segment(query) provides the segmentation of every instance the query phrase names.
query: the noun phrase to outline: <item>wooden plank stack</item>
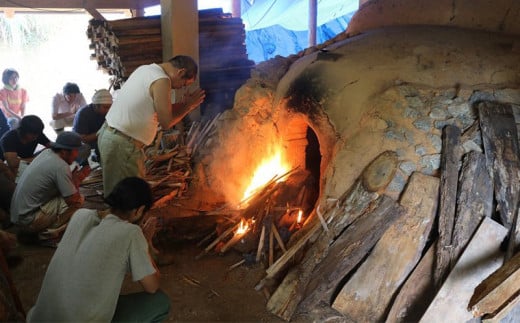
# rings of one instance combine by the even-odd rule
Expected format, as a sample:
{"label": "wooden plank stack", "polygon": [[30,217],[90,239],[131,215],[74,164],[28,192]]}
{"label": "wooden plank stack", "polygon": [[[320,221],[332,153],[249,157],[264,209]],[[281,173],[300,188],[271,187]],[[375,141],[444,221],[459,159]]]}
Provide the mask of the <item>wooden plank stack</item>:
{"label": "wooden plank stack", "polygon": [[[232,18],[230,14],[223,13],[222,8],[199,11],[199,48],[200,70],[200,87],[206,90],[206,101],[201,105],[202,113],[211,117],[224,110],[232,107],[236,90],[249,78],[254,62],[248,60],[245,44],[245,31],[241,18]],[[90,48],[95,52],[91,54],[91,59],[97,61],[98,67],[114,77],[111,81],[115,89],[119,88],[133,71],[140,65],[162,62],[161,16],[149,16],[110,21],[90,19],[87,31],[87,36],[91,41]]]}

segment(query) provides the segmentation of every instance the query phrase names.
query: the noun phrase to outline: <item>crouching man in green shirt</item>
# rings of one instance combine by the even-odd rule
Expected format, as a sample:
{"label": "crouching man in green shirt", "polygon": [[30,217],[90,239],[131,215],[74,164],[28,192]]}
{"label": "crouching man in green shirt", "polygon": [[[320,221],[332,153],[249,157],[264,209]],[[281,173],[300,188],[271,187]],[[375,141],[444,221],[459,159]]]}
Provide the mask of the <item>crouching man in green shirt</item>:
{"label": "crouching man in green shirt", "polygon": [[[159,288],[159,272],[149,253],[149,248],[153,248],[151,240],[156,230],[157,218],[149,218],[141,227],[137,224],[152,204],[152,193],[148,183],[138,177],[128,177],[119,182],[105,201],[111,207],[105,216],[96,210],[79,209],[72,217],[61,241],[48,267],[36,304],[28,313],[28,322],[48,321],[89,322],[131,321],[148,322],[158,322],[167,318],[170,307],[170,300]],[[144,291],[132,294],[120,295],[122,284],[127,272],[131,273],[133,280],[140,283]]]}

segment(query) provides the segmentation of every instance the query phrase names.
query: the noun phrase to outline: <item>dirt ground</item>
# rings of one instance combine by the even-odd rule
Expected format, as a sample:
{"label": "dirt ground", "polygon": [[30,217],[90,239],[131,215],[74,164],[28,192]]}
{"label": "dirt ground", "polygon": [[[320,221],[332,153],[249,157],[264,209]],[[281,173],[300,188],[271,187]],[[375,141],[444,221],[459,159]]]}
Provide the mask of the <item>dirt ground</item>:
{"label": "dirt ground", "polygon": [[[233,250],[222,256],[216,255],[207,255],[198,260],[194,259],[202,250],[192,242],[172,244],[168,250],[163,251],[163,255],[174,260],[171,264],[159,267],[162,277],[162,288],[171,297],[172,307],[168,321],[174,322],[187,321],[209,322],[218,321],[251,322],[283,322],[278,318],[266,310],[266,297],[260,292],[255,291],[254,287],[260,280],[265,272],[258,264],[251,266],[242,265],[229,272],[228,268],[242,259],[241,254]],[[20,265],[11,271],[22,302],[27,312],[36,300],[47,266],[55,249],[31,245],[20,245],[19,250],[24,259]],[[123,285],[123,292],[137,291],[140,287],[137,283],[133,283],[128,278]]]}

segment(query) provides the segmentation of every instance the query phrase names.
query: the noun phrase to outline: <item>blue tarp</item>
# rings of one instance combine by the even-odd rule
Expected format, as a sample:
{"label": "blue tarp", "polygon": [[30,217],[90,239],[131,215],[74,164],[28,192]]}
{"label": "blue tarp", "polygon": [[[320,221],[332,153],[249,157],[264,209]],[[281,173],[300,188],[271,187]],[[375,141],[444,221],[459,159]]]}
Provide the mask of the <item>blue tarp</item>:
{"label": "blue tarp", "polygon": [[[277,55],[286,56],[296,53],[308,47],[308,11],[309,0],[242,0],[242,18],[246,31],[246,45],[249,58],[257,63],[270,59]],[[340,33],[346,29],[351,18],[358,8],[359,0],[318,0],[318,7],[316,40],[318,44],[322,43]]]}

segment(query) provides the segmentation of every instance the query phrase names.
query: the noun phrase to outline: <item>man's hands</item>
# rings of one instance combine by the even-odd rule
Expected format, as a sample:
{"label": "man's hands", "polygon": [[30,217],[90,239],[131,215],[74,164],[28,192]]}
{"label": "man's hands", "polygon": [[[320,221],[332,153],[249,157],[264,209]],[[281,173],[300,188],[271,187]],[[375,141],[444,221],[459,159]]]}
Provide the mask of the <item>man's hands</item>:
{"label": "man's hands", "polygon": [[86,165],[80,169],[76,167],[72,172],[72,179],[76,187],[80,187],[79,186],[84,179],[89,175],[91,170],[90,167],[91,166]]}
{"label": "man's hands", "polygon": [[204,101],[205,97],[205,91],[199,88],[196,89],[190,92],[186,92],[183,97],[182,101],[185,105],[188,111],[188,113],[190,112],[197,107]]}

